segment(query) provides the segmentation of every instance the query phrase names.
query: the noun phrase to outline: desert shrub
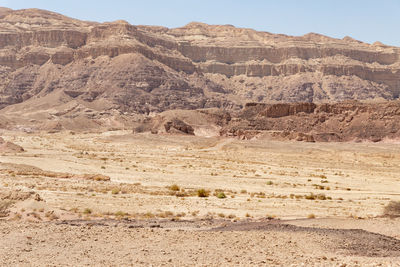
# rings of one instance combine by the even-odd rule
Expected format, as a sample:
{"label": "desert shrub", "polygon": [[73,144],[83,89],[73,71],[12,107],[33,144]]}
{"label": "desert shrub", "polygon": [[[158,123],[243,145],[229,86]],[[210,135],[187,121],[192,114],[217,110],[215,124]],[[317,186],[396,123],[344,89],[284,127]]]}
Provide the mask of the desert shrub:
{"label": "desert shrub", "polygon": [[170,186],[169,189],[169,190],[174,191],[180,191],[180,187],[176,184],[174,184]]}
{"label": "desert shrub", "polygon": [[384,216],[395,217],[400,217],[400,201],[390,201],[384,208]]}
{"label": "desert shrub", "polygon": [[150,212],[146,212],[147,213],[143,214],[143,217],[148,218],[154,218],[155,216],[156,215]]}
{"label": "desert shrub", "polygon": [[266,196],[264,192],[260,192],[256,194],[258,195],[255,197],[260,198],[266,198]]}
{"label": "desert shrub", "polygon": [[217,194],[217,198],[224,199],[222,198],[226,198],[226,196],[224,192],[218,192]]}
{"label": "desert shrub", "polygon": [[200,197],[207,197],[209,196],[209,192],[204,189],[199,189],[197,192],[197,196]]}
{"label": "desert shrub", "polygon": [[329,197],[327,198],[325,194],[315,194],[311,193],[308,195],[303,196],[306,198],[304,199],[311,200],[321,200],[332,199]]}
{"label": "desert shrub", "polygon": [[129,214],[121,211],[117,211],[116,213],[115,211],[115,216],[119,217],[123,217],[128,215]]}
{"label": "desert shrub", "polygon": [[305,199],[310,200],[315,200],[316,199],[316,195],[312,193],[308,194],[310,195],[305,195]]}
{"label": "desert shrub", "polygon": [[83,212],[85,214],[91,214],[92,212],[92,210],[88,208],[85,208]]}
{"label": "desert shrub", "polygon": [[313,214],[310,214],[306,217],[309,219],[313,219],[317,217]]}
{"label": "desert shrub", "polygon": [[113,188],[111,191],[112,194],[119,194],[120,190],[119,188]]}

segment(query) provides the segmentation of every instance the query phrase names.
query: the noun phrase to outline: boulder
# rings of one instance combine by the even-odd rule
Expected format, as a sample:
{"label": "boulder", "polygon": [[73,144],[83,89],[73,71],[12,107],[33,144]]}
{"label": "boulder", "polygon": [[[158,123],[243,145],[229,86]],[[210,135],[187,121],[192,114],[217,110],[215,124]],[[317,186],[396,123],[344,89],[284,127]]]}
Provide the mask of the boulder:
{"label": "boulder", "polygon": [[193,127],[187,124],[181,120],[175,118],[170,121],[169,121],[164,124],[165,130],[168,133],[181,133],[190,135],[194,135],[194,131]]}

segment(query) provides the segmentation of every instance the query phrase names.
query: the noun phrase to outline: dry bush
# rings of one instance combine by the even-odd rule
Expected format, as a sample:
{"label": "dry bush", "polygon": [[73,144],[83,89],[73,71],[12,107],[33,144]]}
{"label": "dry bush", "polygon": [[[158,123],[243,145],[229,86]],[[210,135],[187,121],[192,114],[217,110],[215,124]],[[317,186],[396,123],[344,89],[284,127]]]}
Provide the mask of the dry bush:
{"label": "dry bush", "polygon": [[85,208],[83,212],[84,214],[88,215],[92,213],[92,210],[88,208]]}
{"label": "dry bush", "polygon": [[308,200],[328,200],[326,199],[330,200],[333,198],[329,197],[325,197],[327,196],[324,194],[316,194],[310,193],[309,195],[305,195],[304,198]]}
{"label": "dry bush", "polygon": [[120,217],[124,217],[130,215],[128,213],[121,211],[117,211],[115,214],[115,216]]}
{"label": "dry bush", "polygon": [[383,215],[385,216],[394,217],[400,217],[400,201],[392,201],[384,207],[384,211]]}
{"label": "dry bush", "polygon": [[174,191],[180,191],[180,187],[176,184],[174,184],[170,186],[169,189],[169,190]]}
{"label": "dry bush", "polygon": [[204,189],[199,189],[197,192],[197,196],[200,197],[207,197],[209,196],[209,192]]}

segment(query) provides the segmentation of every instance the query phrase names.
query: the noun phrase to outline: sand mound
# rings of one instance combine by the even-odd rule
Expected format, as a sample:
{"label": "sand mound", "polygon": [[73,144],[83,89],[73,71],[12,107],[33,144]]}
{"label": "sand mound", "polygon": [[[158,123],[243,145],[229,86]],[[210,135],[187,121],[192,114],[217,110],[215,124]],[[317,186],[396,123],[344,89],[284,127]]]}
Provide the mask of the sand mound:
{"label": "sand mound", "polygon": [[4,139],[0,137],[0,152],[7,153],[20,153],[25,151],[22,147],[11,142],[8,142],[4,141]]}
{"label": "sand mound", "polygon": [[154,134],[181,134],[201,136],[219,136],[221,127],[227,123],[231,118],[229,113],[219,109],[203,109],[199,110],[172,110],[164,112],[144,122],[134,129],[134,133],[150,131]]}
{"label": "sand mound", "polygon": [[80,179],[98,181],[110,181],[110,177],[105,175],[99,174],[75,174],[58,172],[50,171],[46,171],[34,166],[24,164],[4,163],[0,163],[0,170],[4,170],[11,174],[26,176],[32,175],[37,176],[41,176],[49,178],[55,178],[66,179],[70,178],[75,179]]}

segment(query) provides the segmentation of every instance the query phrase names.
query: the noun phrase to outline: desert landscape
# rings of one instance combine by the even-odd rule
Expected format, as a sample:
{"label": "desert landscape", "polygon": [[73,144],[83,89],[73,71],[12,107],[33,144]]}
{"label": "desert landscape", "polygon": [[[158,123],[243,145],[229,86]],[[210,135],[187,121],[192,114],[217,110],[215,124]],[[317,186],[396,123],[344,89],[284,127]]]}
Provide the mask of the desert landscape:
{"label": "desert landscape", "polygon": [[219,25],[192,23],[180,28],[132,25],[124,21],[101,23],[76,20],[53,12],[37,9],[15,10],[0,7],[0,266],[396,266],[400,266],[400,48],[379,43],[367,44],[348,37],[337,39],[313,33],[297,37]]}
{"label": "desert landscape", "polygon": [[240,140],[232,138],[135,134],[125,131],[74,134],[70,132],[27,134],[3,131],[2,136],[24,148],[25,152],[2,152],[0,167],[2,208],[11,205],[2,213],[1,230],[2,247],[0,251],[2,265],[26,264],[97,265],[152,265],[273,265],[301,264],[339,266],[369,266],[398,264],[400,256],[400,219],[384,216],[384,208],[392,201],[399,201],[400,152],[398,143],[311,143],[294,141]]}

